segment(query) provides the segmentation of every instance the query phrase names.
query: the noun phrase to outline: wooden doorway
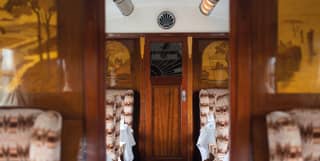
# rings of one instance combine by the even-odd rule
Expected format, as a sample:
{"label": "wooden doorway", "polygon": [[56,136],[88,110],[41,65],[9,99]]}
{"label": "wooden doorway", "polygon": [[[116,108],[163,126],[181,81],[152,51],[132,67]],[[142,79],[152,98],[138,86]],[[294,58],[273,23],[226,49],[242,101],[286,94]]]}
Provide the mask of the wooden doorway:
{"label": "wooden doorway", "polygon": [[192,144],[192,136],[188,136],[188,103],[187,99],[192,98],[187,96],[188,79],[188,63],[187,44],[186,37],[147,37],[146,39],[144,64],[145,96],[145,146],[145,161],[152,161],[162,160],[171,161],[184,161],[189,160],[189,145]]}

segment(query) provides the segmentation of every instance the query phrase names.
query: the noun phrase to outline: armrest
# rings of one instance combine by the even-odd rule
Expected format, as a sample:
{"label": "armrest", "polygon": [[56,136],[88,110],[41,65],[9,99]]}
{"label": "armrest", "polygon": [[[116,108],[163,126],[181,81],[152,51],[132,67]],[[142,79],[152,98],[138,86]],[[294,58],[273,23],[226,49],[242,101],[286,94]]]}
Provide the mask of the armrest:
{"label": "armrest", "polygon": [[302,154],[302,140],[301,140],[299,128],[295,121],[292,119],[291,115],[285,112],[276,111],[269,114],[268,114],[266,118],[267,122],[267,128],[269,148],[269,160],[272,161],[288,161],[292,160],[297,161],[303,161]]}
{"label": "armrest", "polygon": [[32,129],[32,136],[30,144],[30,149],[29,156],[30,160],[35,161],[60,161],[61,145],[61,136],[62,122],[62,118],[60,114],[56,112],[52,111],[47,111],[49,112],[44,112],[37,117],[34,123],[34,125]]}

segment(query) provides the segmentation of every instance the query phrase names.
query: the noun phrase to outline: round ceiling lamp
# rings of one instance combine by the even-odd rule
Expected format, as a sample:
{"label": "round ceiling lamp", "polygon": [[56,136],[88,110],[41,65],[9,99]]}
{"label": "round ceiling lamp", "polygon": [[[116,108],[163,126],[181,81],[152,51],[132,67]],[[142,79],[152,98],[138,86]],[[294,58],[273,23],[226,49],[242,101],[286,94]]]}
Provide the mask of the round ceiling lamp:
{"label": "round ceiling lamp", "polygon": [[113,1],[117,6],[121,12],[124,16],[128,16],[133,12],[134,8],[134,6],[131,0],[113,0]]}
{"label": "round ceiling lamp", "polygon": [[201,4],[200,5],[200,9],[201,13],[205,15],[206,16],[210,15],[210,14],[216,5],[219,1],[220,0],[202,0]]}

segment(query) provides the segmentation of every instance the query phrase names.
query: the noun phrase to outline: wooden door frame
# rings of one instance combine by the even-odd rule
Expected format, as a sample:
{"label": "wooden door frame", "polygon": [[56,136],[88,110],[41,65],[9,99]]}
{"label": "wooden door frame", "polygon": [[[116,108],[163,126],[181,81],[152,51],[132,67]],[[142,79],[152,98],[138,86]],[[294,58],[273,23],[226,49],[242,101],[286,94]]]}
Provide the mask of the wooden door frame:
{"label": "wooden door frame", "polygon": [[[151,113],[151,108],[152,104],[151,97],[151,93],[152,89],[151,88],[150,63],[150,51],[149,44],[152,42],[181,42],[183,46],[183,50],[182,69],[183,78],[181,84],[181,88],[187,91],[188,90],[188,73],[189,75],[188,66],[188,50],[187,37],[183,36],[164,36],[158,35],[160,36],[147,36],[145,46],[145,55],[143,61],[143,69],[144,77],[148,82],[144,91],[145,104],[144,105],[144,111],[143,119],[145,124],[143,127],[145,128],[144,132],[144,138],[139,138],[144,140],[145,145],[145,154],[146,159],[153,159],[151,158],[147,158],[147,150],[146,146],[150,148],[150,142],[145,139],[148,135],[150,139],[152,134],[146,132],[150,131],[151,126],[152,128],[151,121],[152,119],[150,115],[145,115]],[[188,103],[189,103],[188,99],[192,99],[192,96],[187,96],[187,101],[181,103],[181,119],[186,120],[187,124],[181,124],[182,133],[187,134],[185,137],[183,142],[187,143],[190,148],[190,144],[192,144],[192,135],[189,134],[189,130],[193,128],[188,126],[190,119],[188,119],[189,113],[193,109],[189,109]],[[186,148],[186,150],[181,153],[188,158],[186,160],[191,160],[190,154],[192,149]]]}
{"label": "wooden door frame", "polygon": [[[251,38],[251,22],[250,13],[252,0],[230,0],[230,46],[231,78],[230,82],[231,104],[231,161],[250,161],[250,130],[251,96]],[[85,130],[87,145],[86,149],[87,153],[87,161],[105,161],[104,114],[104,103],[103,78],[103,66],[105,27],[105,0],[85,0],[86,4],[85,28],[86,29],[84,33],[85,37],[84,72],[84,86],[85,92],[84,96],[85,108]]]}

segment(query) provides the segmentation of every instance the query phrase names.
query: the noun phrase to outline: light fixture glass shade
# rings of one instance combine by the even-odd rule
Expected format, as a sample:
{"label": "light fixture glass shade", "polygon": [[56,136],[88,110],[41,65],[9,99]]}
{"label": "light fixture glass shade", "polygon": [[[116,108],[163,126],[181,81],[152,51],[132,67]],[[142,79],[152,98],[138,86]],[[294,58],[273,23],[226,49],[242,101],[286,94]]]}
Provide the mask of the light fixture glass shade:
{"label": "light fixture glass shade", "polygon": [[113,0],[113,1],[117,6],[121,12],[124,16],[128,16],[133,12],[134,8],[134,6],[131,0]]}
{"label": "light fixture glass shade", "polygon": [[220,0],[202,0],[200,5],[200,9],[201,13],[207,16],[210,15],[210,14],[216,5],[219,1]]}

